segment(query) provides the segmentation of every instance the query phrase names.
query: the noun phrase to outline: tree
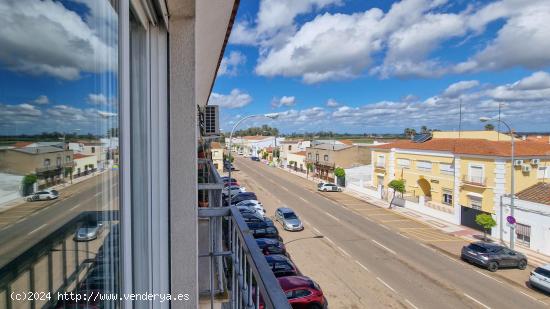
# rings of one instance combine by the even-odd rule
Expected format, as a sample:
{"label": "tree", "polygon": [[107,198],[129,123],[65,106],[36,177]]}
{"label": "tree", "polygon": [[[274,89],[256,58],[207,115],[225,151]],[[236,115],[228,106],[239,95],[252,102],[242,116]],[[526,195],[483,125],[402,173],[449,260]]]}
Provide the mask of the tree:
{"label": "tree", "polygon": [[488,230],[496,226],[496,222],[490,214],[483,213],[476,215],[475,222],[483,228],[484,235],[483,236],[483,240],[486,241],[487,239],[486,235]]}
{"label": "tree", "polygon": [[421,125],[421,133],[422,133],[424,134],[429,132],[429,130],[427,126],[423,125],[422,127]]}
{"label": "tree", "polygon": [[64,176],[67,177],[69,176],[71,181],[72,184],[73,177],[72,174],[73,176],[73,167],[65,167],[64,172]]}
{"label": "tree", "polygon": [[344,177],[345,175],[345,170],[343,168],[339,167],[337,167],[334,172],[335,176],[341,178],[339,177]]}
{"label": "tree", "polygon": [[415,135],[416,134],[416,130],[412,128],[405,128],[404,131],[404,135],[408,137],[411,137]]}
{"label": "tree", "polygon": [[487,123],[484,127],[486,131],[493,131],[495,128],[493,124],[488,123],[488,125]]}
{"label": "tree", "polygon": [[25,176],[24,176],[22,180],[22,194],[25,195],[32,193],[32,186],[36,183],[38,179],[36,175],[34,174],[29,174]]}
{"label": "tree", "polygon": [[265,151],[262,155],[262,159],[266,160],[268,157],[268,153],[266,152]]}
{"label": "tree", "polygon": [[393,189],[394,191],[394,194],[390,203],[389,209],[390,208],[391,208],[396,194],[395,193],[396,192],[397,192],[401,193],[401,197],[403,197],[403,193],[405,192],[405,181],[402,179],[393,179],[388,185],[388,187]]}

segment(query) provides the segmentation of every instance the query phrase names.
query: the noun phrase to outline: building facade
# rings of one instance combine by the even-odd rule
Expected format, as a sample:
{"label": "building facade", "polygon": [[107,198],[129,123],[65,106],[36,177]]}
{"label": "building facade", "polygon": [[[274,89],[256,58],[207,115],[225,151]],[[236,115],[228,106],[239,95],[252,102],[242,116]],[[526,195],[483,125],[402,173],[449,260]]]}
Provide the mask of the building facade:
{"label": "building facade", "polygon": [[211,151],[212,161],[214,166],[221,175],[223,172],[223,167],[224,149],[219,142],[212,142],[211,145]]}
{"label": "building facade", "polygon": [[536,143],[520,140],[516,141],[516,159],[512,163],[510,141],[494,141],[492,132],[487,133],[478,131],[477,138],[435,138],[419,144],[409,141],[401,141],[374,147],[372,154],[372,174],[373,184],[383,196],[388,184],[392,179],[404,179],[406,187],[405,199],[436,210],[441,213],[441,217],[453,222],[480,229],[474,220],[478,213],[488,213],[493,214],[500,204],[500,195],[510,193],[511,175],[510,171],[513,166],[517,192],[535,184],[545,177],[550,165],[550,144]]}
{"label": "building facade", "polygon": [[347,145],[342,143],[338,144],[318,144],[313,142],[311,146],[306,148],[306,164],[309,163],[313,164],[315,176],[328,181],[334,181],[334,169],[337,167],[348,168],[361,165],[369,164],[371,160],[371,150],[370,146]]}

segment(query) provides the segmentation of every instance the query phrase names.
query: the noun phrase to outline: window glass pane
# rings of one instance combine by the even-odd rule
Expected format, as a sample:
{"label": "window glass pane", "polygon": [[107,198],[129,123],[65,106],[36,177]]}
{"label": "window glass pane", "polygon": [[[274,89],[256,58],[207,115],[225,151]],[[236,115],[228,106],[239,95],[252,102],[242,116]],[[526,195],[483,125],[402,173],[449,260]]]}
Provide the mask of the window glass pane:
{"label": "window glass pane", "polygon": [[[2,1],[0,5],[0,24],[5,31],[0,31],[0,207],[0,294],[7,292],[51,292],[51,300],[17,301],[9,297],[1,299],[0,308],[40,308],[69,307],[75,300],[57,298],[58,293],[118,293],[119,283],[118,159],[118,14],[114,7],[116,0],[96,0],[92,1]],[[110,301],[92,301],[89,305],[100,308],[114,308],[118,304]]]}

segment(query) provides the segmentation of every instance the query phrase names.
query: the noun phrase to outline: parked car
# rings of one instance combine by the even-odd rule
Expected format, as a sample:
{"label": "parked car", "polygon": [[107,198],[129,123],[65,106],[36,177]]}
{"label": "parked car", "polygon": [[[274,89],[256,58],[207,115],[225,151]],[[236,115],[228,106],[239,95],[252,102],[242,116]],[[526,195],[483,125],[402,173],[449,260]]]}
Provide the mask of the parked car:
{"label": "parked car", "polygon": [[279,234],[278,229],[274,226],[261,226],[253,228],[249,228],[254,238],[258,239],[259,238],[265,238],[276,239],[280,241],[283,241]]}
{"label": "parked car", "polygon": [[33,201],[50,200],[55,199],[59,197],[59,192],[55,190],[42,190],[44,191],[39,191],[32,194],[26,197],[27,202],[28,201]]}
{"label": "parked car", "polygon": [[539,267],[538,267],[532,271],[529,280],[530,285],[541,290],[545,291],[546,293],[550,293],[550,264],[546,264],[546,265]]}
{"label": "parked car", "polygon": [[308,277],[304,276],[287,276],[278,278],[279,283],[289,302],[293,308],[298,308],[319,309],[328,307],[328,303],[319,285],[314,281]]}
{"label": "parked car", "polygon": [[273,255],[269,255],[265,256],[266,260],[276,277],[293,276],[300,275],[299,271],[292,261],[288,257],[284,255],[278,254]]}
{"label": "parked car", "polygon": [[255,229],[269,227],[273,227],[275,226],[273,221],[272,220],[268,218],[258,219],[258,217],[254,217],[250,216],[249,217],[244,219],[249,229]]}
{"label": "parked car", "polygon": [[331,183],[321,183],[319,184],[318,185],[318,191],[329,192],[340,192],[343,190],[335,184]]}
{"label": "parked car", "polygon": [[304,229],[303,224],[299,218],[292,209],[284,207],[280,207],[275,212],[275,220],[279,222],[285,230],[292,231],[300,231]]}
{"label": "parked car", "polygon": [[238,182],[224,182],[224,188],[230,186],[240,186]]}
{"label": "parked car", "polygon": [[225,176],[221,177],[221,178],[224,183],[232,182],[236,182],[238,181],[234,178],[231,178],[231,181],[228,176]]}
{"label": "parked car", "polygon": [[75,237],[75,241],[90,241],[96,239],[100,235],[103,230],[103,224],[101,223],[95,223],[97,224],[92,224],[81,226],[77,231]]}
{"label": "parked car", "polygon": [[256,241],[260,249],[264,255],[279,254],[287,255],[285,245],[280,241],[276,239],[266,238],[257,238]]}
{"label": "parked car", "polygon": [[250,157],[252,161],[258,161],[259,163],[260,159],[260,158],[256,156],[252,156]]}
{"label": "parked car", "polygon": [[264,217],[265,215],[265,210],[263,206],[259,201],[255,200],[244,200],[234,205],[238,207],[243,206],[244,206],[255,209],[257,211],[263,215]]}
{"label": "parked car", "polygon": [[228,196],[229,195],[229,191],[231,191],[231,195],[234,196],[242,192],[245,192],[244,188],[239,186],[227,186],[229,187],[225,187],[222,191],[222,193],[224,196]]}
{"label": "parked car", "polygon": [[480,241],[472,243],[462,248],[461,257],[464,260],[477,265],[487,268],[489,271],[494,272],[503,267],[516,267],[523,270],[527,265],[527,257],[521,253],[510,249],[502,245],[493,243],[483,242]]}
{"label": "parked car", "polygon": [[[242,192],[232,196],[231,201],[231,206],[234,205],[235,205],[240,202],[246,200],[257,200],[255,193],[251,192]],[[229,200],[228,196],[225,200],[225,204],[228,205],[229,205]]]}

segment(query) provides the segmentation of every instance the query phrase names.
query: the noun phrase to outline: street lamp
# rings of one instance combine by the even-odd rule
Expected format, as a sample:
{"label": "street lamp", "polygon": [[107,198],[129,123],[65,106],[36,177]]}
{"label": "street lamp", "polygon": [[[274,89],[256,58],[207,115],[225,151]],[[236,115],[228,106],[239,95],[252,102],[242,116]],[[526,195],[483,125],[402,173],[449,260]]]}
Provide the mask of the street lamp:
{"label": "street lamp", "polygon": [[[232,147],[232,136],[235,130],[240,123],[247,119],[252,118],[260,117],[264,117],[272,119],[276,119],[279,115],[278,113],[268,113],[266,114],[258,114],[246,116],[237,121],[233,127],[230,133],[229,140],[229,157],[230,165],[228,171],[229,182],[231,185],[231,173],[232,167],[231,169]],[[231,187],[230,185],[228,191],[229,199],[228,197],[229,205],[230,206],[231,206],[231,202],[232,196],[231,191]]]}
{"label": "street lamp", "polygon": [[[514,139],[513,132],[510,126],[504,121],[500,119],[496,119],[487,117],[481,117],[478,119],[482,122],[486,122],[495,121],[502,124],[508,128],[509,134],[511,138],[511,162],[510,166],[511,176],[510,205],[510,216],[514,218],[514,204],[515,194],[514,190],[515,186],[515,178],[514,173],[515,175],[514,162]],[[514,227],[511,223],[510,228],[510,249],[514,249],[515,239]],[[502,219],[500,224],[503,224]]]}

